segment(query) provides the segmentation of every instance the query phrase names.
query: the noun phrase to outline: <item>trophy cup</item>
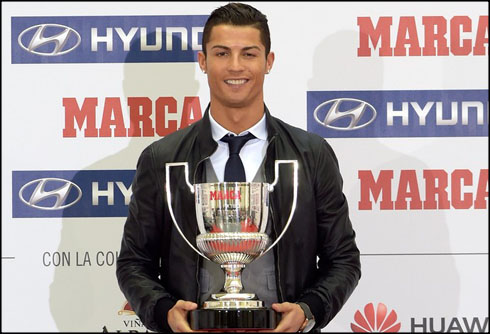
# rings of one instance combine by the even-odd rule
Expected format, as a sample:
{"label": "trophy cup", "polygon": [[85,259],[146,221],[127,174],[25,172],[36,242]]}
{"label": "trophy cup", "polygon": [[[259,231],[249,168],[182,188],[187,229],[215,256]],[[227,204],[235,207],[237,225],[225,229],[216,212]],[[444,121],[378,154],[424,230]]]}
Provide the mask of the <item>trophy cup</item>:
{"label": "trophy cup", "polygon": [[[167,202],[171,217],[177,230],[191,248],[201,256],[220,265],[225,273],[225,282],[222,292],[214,293],[199,309],[189,312],[189,322],[192,330],[254,330],[275,328],[280,320],[280,314],[270,308],[266,308],[254,293],[242,292],[241,271],[245,266],[266,253],[280,240],[288,228],[296,208],[298,181],[298,162],[294,160],[275,160],[275,179],[272,184],[256,182],[228,182],[189,184],[188,162],[166,163],[166,192]],[[183,167],[187,186],[195,196],[195,207],[199,234],[196,239],[197,250],[184,236],[176,221],[171,204],[170,177],[170,167]],[[293,164],[293,201],[289,217],[279,237],[271,244],[266,231],[269,209],[269,193],[273,191],[279,179],[279,164]]]}

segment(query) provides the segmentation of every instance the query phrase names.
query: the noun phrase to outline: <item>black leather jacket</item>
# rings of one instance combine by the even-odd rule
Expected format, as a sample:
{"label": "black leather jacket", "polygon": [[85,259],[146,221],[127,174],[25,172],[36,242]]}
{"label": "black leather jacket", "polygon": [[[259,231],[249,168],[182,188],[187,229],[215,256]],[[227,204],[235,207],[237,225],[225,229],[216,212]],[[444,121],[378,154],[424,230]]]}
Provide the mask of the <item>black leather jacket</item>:
{"label": "black leather jacket", "polygon": [[[355,242],[355,233],[349,218],[347,201],[342,191],[342,181],[336,157],[332,149],[322,137],[291,126],[270,115],[269,111],[265,108],[269,143],[265,163],[265,178],[269,184],[274,180],[274,160],[297,160],[299,164],[299,180],[297,208],[288,230],[272,250],[275,256],[278,302],[293,302],[302,301],[309,305],[316,320],[316,328],[322,328],[337,314],[356,286],[361,275],[359,251]],[[165,185],[165,163],[170,162],[188,162],[191,184],[205,182],[204,162],[215,150],[218,144],[212,139],[208,107],[202,119],[193,124],[151,144],[141,153],[132,186],[133,195],[130,204],[117,265],[117,277],[121,289],[133,309],[149,330],[170,332],[167,320],[167,311],[180,299],[199,302],[199,268],[202,258],[190,248],[175,228],[166,204]],[[183,168],[171,168],[172,204],[176,220],[187,239],[195,245],[197,230],[193,196],[186,185]],[[270,196],[270,216],[274,239],[280,234],[288,218],[292,202],[292,167],[281,165],[279,182]]]}

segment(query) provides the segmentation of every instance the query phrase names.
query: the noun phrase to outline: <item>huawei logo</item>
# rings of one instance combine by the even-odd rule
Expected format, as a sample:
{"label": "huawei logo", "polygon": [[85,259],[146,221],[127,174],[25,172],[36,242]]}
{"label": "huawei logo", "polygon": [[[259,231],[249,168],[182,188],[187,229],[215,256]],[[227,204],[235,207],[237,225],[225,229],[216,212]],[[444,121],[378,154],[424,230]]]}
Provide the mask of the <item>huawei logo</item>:
{"label": "huawei logo", "polygon": [[355,323],[351,323],[351,328],[353,332],[365,333],[372,332],[399,332],[401,327],[401,323],[399,322],[395,324],[397,320],[397,313],[393,310],[388,314],[386,305],[382,303],[378,303],[377,309],[375,311],[373,303],[368,303],[364,308],[364,314],[357,310],[354,317]]}

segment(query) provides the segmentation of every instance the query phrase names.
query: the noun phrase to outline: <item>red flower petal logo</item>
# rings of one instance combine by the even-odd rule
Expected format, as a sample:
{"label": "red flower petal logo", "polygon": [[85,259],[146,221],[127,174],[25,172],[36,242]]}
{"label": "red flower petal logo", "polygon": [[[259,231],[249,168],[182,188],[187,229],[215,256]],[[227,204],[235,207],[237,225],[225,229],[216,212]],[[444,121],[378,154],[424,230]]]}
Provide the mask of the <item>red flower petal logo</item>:
{"label": "red flower petal logo", "polygon": [[376,332],[393,333],[398,332],[401,328],[401,323],[394,324],[397,320],[397,313],[393,310],[388,314],[386,305],[379,302],[375,313],[375,311],[373,303],[369,303],[364,308],[364,314],[357,310],[354,317],[355,323],[351,323],[351,328],[353,332],[362,333]]}

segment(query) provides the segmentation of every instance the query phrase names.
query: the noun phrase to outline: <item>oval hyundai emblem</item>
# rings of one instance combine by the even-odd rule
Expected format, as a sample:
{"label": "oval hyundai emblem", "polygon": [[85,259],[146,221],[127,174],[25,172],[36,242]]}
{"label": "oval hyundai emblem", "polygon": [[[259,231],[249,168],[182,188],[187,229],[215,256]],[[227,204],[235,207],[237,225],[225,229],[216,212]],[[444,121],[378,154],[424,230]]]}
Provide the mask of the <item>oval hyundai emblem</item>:
{"label": "oval hyundai emblem", "polygon": [[81,42],[81,36],[77,31],[67,26],[56,24],[40,24],[29,27],[21,32],[18,37],[18,44],[25,50],[31,53],[44,56],[56,56],[66,54],[78,47]]}
{"label": "oval hyundai emblem", "polygon": [[[79,186],[70,181],[58,178],[43,178],[28,182],[19,189],[19,197],[24,203],[30,207],[45,210],[58,210],[67,208],[78,202],[82,196],[82,192]],[[73,197],[77,197],[74,200]]]}
{"label": "oval hyundai emblem", "polygon": [[339,130],[354,130],[362,128],[370,124],[375,120],[377,113],[374,107],[370,104],[364,101],[352,98],[337,98],[321,103],[314,111],[313,115],[316,122],[328,128]]}

